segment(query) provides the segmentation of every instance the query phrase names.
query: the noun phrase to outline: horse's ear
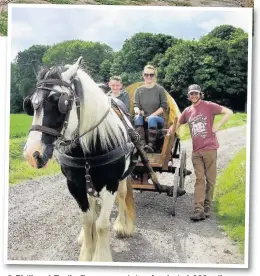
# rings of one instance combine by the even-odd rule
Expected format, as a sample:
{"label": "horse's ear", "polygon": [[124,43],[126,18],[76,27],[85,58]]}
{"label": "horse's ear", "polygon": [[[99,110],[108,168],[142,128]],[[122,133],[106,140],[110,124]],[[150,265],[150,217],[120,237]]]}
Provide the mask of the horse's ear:
{"label": "horse's ear", "polygon": [[83,58],[84,57],[80,56],[77,61],[76,64],[77,62],[78,66],[80,65],[83,59]]}
{"label": "horse's ear", "polygon": [[[70,66],[69,66],[68,70],[62,73],[62,79],[67,82],[70,83],[72,78],[76,75],[78,69],[81,63],[83,58],[82,59],[82,55],[77,61],[77,62]],[[66,67],[68,67],[67,65]]]}

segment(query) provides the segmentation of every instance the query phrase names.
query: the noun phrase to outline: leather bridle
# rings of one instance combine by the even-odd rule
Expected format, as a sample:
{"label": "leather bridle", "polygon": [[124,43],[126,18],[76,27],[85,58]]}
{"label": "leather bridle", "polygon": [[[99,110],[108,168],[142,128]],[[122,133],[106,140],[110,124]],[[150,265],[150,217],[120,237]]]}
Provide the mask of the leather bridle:
{"label": "leather bridle", "polygon": [[[83,133],[79,135],[80,113],[80,101],[79,96],[75,89],[72,86],[73,80],[70,84],[62,80],[56,79],[48,79],[46,80],[42,80],[38,82],[36,86],[36,91],[29,97],[31,98],[34,93],[39,89],[61,93],[59,101],[59,109],[65,110],[65,117],[64,121],[62,125],[58,130],[48,127],[40,125],[32,125],[29,131],[39,131],[55,137],[58,139],[57,143],[60,146],[68,146],[77,143],[81,137],[85,135],[96,128],[106,117],[110,111],[110,106],[99,121],[99,122]],[[66,130],[68,126],[69,117],[71,112],[74,100],[75,102],[77,111],[78,123],[77,127],[74,132],[72,136],[71,140],[66,140],[64,136]],[[65,93],[49,87],[46,85],[54,85],[63,86],[69,88],[69,94]],[[60,132],[63,130],[63,133]],[[66,106],[66,108],[63,107]]]}

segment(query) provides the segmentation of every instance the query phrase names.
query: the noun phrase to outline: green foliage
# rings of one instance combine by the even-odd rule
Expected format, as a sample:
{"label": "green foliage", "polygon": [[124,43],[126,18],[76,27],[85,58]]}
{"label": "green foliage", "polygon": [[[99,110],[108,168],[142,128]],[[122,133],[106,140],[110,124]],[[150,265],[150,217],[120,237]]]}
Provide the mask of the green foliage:
{"label": "green foliage", "polygon": [[8,12],[6,11],[2,11],[0,14],[0,35],[3,36],[7,36],[7,32],[8,18]]}
{"label": "green foliage", "polygon": [[93,42],[78,40],[72,40],[70,41],[65,41],[57,44],[49,48],[46,52],[43,58],[44,63],[49,66],[70,64],[74,63],[80,56],[82,56],[86,66],[90,72],[95,81],[102,81],[103,77],[100,74],[100,69],[101,65],[105,60],[112,61],[113,57],[113,51],[111,47],[105,44],[97,42]]}
{"label": "green foliage", "polygon": [[198,49],[198,67],[195,71],[194,82],[200,83],[207,99],[214,99],[214,101],[228,105],[228,103],[223,103],[222,99],[228,97],[226,89],[228,86],[228,78],[226,78],[226,70],[229,66],[229,61],[227,52],[228,46],[225,40],[222,40],[218,38],[214,38],[207,40],[199,41],[197,45]]}
{"label": "green foliage", "polygon": [[[208,38],[218,38],[223,40],[227,40],[231,39],[232,34],[238,30],[236,27],[229,25],[222,25],[217,27],[205,36]],[[241,28],[240,30],[243,32],[243,31]]]}
{"label": "green foliage", "polygon": [[36,81],[36,75],[39,68],[42,64],[42,58],[45,52],[48,48],[48,46],[40,45],[34,45],[28,49],[18,53],[15,62],[11,64],[11,104],[10,108],[11,113],[17,113],[22,111],[23,98],[32,92],[35,87]]}
{"label": "green foliage", "polygon": [[215,206],[220,225],[223,230],[235,241],[239,242],[239,248],[243,254],[244,249],[245,229],[245,199],[247,195],[245,191],[246,175],[246,147],[240,151],[230,163],[228,167],[224,170],[217,180],[215,198]]}
{"label": "green foliage", "polygon": [[158,81],[163,84],[167,90],[172,91],[172,95],[175,100],[178,104],[181,109],[185,107],[185,103],[187,96],[187,88],[189,84],[194,83],[194,71],[199,67],[198,63],[197,46],[197,41],[189,41],[179,40],[175,45],[169,48],[163,57],[158,63]]}
{"label": "green foliage", "polygon": [[16,58],[17,69],[19,72],[18,81],[19,83],[17,88],[18,88],[20,93],[23,97],[31,93],[35,86],[36,82],[36,76],[37,72],[42,64],[42,58],[44,54],[49,47],[50,46],[38,45],[33,45],[28,49],[18,53],[17,57]]}
{"label": "green foliage", "polygon": [[247,89],[248,41],[248,35],[241,29],[237,29],[232,26],[223,25],[218,27],[208,34],[203,37],[198,41],[194,40],[190,41],[179,40],[175,45],[169,48],[164,55],[155,55],[154,60],[158,67],[158,81],[170,92],[182,110],[186,104],[187,87],[193,83],[198,83],[202,88],[205,93],[205,99],[210,100],[229,107],[237,111],[244,111],[247,98]]}
{"label": "green foliage", "polygon": [[125,41],[115,60],[116,66],[120,65],[121,66],[119,74],[124,72],[128,73],[133,72],[138,72],[142,70],[145,65],[154,58],[155,55],[159,53],[165,53],[166,50],[177,42],[177,39],[169,35],[160,34],[144,33],[137,33],[130,38]]}
{"label": "green foliage", "polygon": [[112,64],[110,60],[107,59],[103,61],[100,66],[100,73],[103,78],[104,83],[105,82],[108,82],[110,78],[110,71]]}
{"label": "green foliage", "polygon": [[19,53],[15,61],[12,65],[11,90],[11,113],[22,112],[22,99],[34,89],[36,80],[35,76],[37,65],[43,63],[48,66],[71,64],[77,60],[79,56],[83,56],[84,66],[96,82],[107,82],[112,75],[122,75],[124,86],[141,80],[141,73],[145,65],[151,64],[157,67],[158,75],[157,80],[174,98],[181,110],[187,106],[187,87],[193,83],[197,83],[202,87],[206,100],[210,100],[231,108],[235,111],[244,111],[247,99],[248,35],[242,29],[227,25],[217,27],[208,34],[197,40],[187,40],[177,39],[169,35],[146,33],[137,33],[125,41],[120,51],[116,52],[109,46],[103,43],[77,40],[65,41],[52,46],[35,45],[24,51]]}
{"label": "green foliage", "polygon": [[133,72],[131,73],[122,73],[121,76],[123,84],[126,86],[130,85],[130,84],[142,81],[142,72]]}
{"label": "green foliage", "polygon": [[119,75],[124,72],[123,65],[123,55],[120,53],[116,53],[114,57],[114,58],[113,62],[111,66],[110,73],[111,77],[113,75]]}
{"label": "green foliage", "polygon": [[11,64],[11,83],[10,88],[11,86],[10,101],[10,109],[11,113],[17,113],[22,111],[22,100],[23,102],[22,96],[19,91],[19,76],[20,74],[19,69],[17,64]]}

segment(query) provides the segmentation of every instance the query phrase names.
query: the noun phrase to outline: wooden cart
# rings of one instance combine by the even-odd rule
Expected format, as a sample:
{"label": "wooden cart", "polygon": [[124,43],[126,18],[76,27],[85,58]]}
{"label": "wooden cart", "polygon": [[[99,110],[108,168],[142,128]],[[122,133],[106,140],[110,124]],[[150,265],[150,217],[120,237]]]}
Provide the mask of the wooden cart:
{"label": "wooden cart", "polygon": [[[180,112],[176,104],[169,94],[166,91],[168,102],[172,101],[165,115],[166,119],[165,128],[158,130],[157,141],[159,151],[151,154],[147,154],[150,164],[154,172],[165,172],[174,174],[173,182],[171,186],[161,185],[163,191],[168,195],[173,197],[172,214],[175,217],[175,209],[178,196],[185,192],[185,177],[192,172],[186,169],[186,150],[181,148],[179,135],[175,132],[177,121],[177,116],[179,116]],[[132,178],[133,180],[132,185],[135,190],[156,192],[157,190],[155,185],[151,182],[150,175],[143,163],[142,163],[140,159],[132,173]],[[130,112],[133,116],[133,101],[135,89],[143,83],[137,83],[126,88],[130,98]],[[174,112],[174,119],[170,117],[171,112]],[[174,107],[174,111],[170,109]]]}

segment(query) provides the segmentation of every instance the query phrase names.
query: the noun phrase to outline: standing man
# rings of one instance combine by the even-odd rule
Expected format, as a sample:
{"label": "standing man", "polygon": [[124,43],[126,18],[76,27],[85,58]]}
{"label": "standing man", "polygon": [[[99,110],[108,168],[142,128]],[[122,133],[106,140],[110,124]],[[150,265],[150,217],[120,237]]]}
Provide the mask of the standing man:
{"label": "standing man", "polygon": [[[194,193],[195,207],[194,213],[190,218],[191,220],[196,221],[205,219],[206,217],[210,217],[211,213],[212,202],[216,180],[217,168],[216,164],[217,162],[217,150],[219,146],[216,133],[221,127],[224,124],[229,120],[233,113],[230,109],[212,102],[203,100],[203,94],[199,85],[193,84],[188,87],[188,99],[191,101],[192,105],[186,108],[181,115],[177,124],[177,128],[182,124],[188,123],[189,125],[193,146],[192,161],[196,177]],[[224,114],[223,118],[214,127],[214,117],[218,114]],[[205,178],[206,180],[206,187],[205,184]]]}

